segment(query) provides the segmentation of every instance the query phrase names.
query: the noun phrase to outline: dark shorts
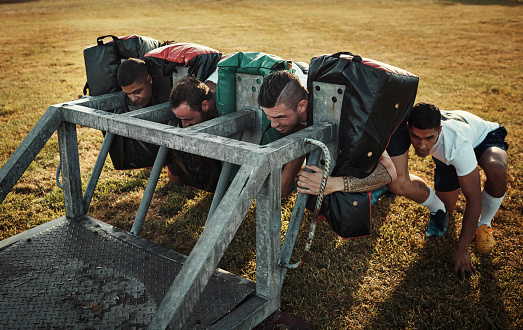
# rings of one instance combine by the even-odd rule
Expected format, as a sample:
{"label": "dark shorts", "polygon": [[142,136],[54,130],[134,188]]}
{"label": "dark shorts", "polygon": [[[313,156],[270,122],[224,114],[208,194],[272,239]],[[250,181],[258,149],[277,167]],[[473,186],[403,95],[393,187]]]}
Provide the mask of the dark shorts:
{"label": "dark shorts", "polygon": [[[451,165],[448,165],[432,157],[436,165],[434,172],[435,191],[449,192],[460,188],[459,181],[455,168]],[[508,151],[508,143],[504,140],[507,134],[506,130],[502,125],[500,127],[490,132],[486,137],[481,144],[477,146],[474,150],[476,156],[476,160],[479,160],[482,155],[488,148],[497,147]]]}
{"label": "dark shorts", "polygon": [[390,157],[400,156],[401,155],[408,151],[411,144],[410,138],[408,132],[406,123],[408,122],[406,117],[405,120],[400,124],[391,137],[388,145],[386,150]]}

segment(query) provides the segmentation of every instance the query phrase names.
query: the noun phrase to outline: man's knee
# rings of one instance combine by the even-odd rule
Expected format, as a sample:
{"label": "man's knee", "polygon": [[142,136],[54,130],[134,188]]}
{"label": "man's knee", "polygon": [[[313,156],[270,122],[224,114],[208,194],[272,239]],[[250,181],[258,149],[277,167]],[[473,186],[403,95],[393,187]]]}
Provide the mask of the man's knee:
{"label": "man's knee", "polygon": [[507,166],[504,162],[498,161],[494,161],[487,164],[484,169],[487,179],[490,184],[498,188],[499,189],[495,189],[499,191],[503,190],[503,193],[506,189],[507,181]]}
{"label": "man's knee", "polygon": [[392,182],[387,185],[388,190],[394,194],[398,195],[399,196],[405,196],[408,190],[407,191],[408,186],[411,182],[404,176],[398,176],[395,181]]}

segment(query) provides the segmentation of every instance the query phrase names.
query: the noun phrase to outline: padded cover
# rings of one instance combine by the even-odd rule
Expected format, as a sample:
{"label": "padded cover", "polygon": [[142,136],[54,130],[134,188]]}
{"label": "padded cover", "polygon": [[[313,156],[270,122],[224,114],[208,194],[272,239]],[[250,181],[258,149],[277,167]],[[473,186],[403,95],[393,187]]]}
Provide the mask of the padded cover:
{"label": "padded cover", "polygon": [[[404,70],[376,61],[347,53],[339,53],[332,55],[320,55],[311,60],[307,86],[311,90],[313,81],[343,85],[347,86],[343,98],[338,138],[339,151],[336,156],[336,165],[332,172],[331,176],[349,176],[364,178],[374,171],[394,131],[408,114],[415,100],[418,82],[418,77]],[[330,228],[343,238],[350,238],[370,235],[371,223],[371,193],[347,193],[338,192],[324,196],[320,214],[329,222]],[[310,196],[306,207],[313,210],[317,196]],[[312,111],[320,111],[310,106],[308,110],[308,125],[312,124]],[[313,93],[309,93],[309,105],[313,104]]]}
{"label": "padded cover", "polygon": [[[264,77],[275,71],[291,69],[291,63],[275,55],[267,54],[260,52],[238,52],[229,55],[224,59],[218,63],[218,82],[215,101],[219,114],[220,115],[236,111],[236,93],[235,72],[244,73],[256,75],[260,75]],[[265,131],[263,138],[262,144],[266,144],[274,141],[284,136],[275,129],[271,127]],[[266,117],[264,113],[262,116],[262,125],[263,129],[270,127],[270,122]]]}
{"label": "padded cover", "polygon": [[[346,85],[339,128],[338,143],[339,149],[333,174],[337,176],[345,175],[363,178],[369,175],[374,170],[394,131],[408,114],[415,100],[419,78],[411,73],[387,64],[348,53],[339,53],[332,55],[322,55],[311,59],[308,81],[308,89],[312,89],[312,81]],[[312,107],[308,108],[309,113],[308,120],[312,121]],[[313,99],[313,92],[308,96]]]}
{"label": "padded cover", "polygon": [[217,63],[221,60],[222,53],[219,51],[206,46],[192,43],[175,43],[154,49],[146,54],[145,53],[144,60],[148,66],[150,74],[156,77],[158,82],[157,97],[160,103],[167,102],[173,85],[172,76],[179,66],[185,66],[189,68],[188,74],[193,75],[198,79],[203,81],[209,77],[217,68]]}
{"label": "padded cover", "polygon": [[[159,46],[159,42],[151,38],[132,34],[134,35],[123,37],[117,37],[112,35],[102,36],[97,38],[97,45],[87,48],[83,51],[86,70],[87,82],[84,91],[84,96],[89,89],[89,96],[96,96],[121,91],[121,89],[117,81],[117,76],[118,68],[122,60],[133,57],[142,59],[147,52]],[[113,39],[105,43],[102,40],[110,36]]]}

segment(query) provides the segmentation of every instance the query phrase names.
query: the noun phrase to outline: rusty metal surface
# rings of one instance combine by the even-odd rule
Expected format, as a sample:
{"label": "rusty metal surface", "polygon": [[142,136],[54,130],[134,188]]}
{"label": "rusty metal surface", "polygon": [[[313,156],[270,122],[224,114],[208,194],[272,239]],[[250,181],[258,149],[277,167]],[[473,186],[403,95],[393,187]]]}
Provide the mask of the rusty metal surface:
{"label": "rusty metal surface", "polygon": [[[11,238],[9,244],[0,244],[0,329],[46,328],[89,329],[107,329],[112,328],[135,329],[146,328],[175,277],[182,267],[185,257],[173,251],[166,249],[90,218],[85,217],[79,221],[73,221],[63,218],[55,220],[56,224],[27,232],[15,239]],[[254,284],[231,274],[217,271],[212,277],[187,321],[186,328],[191,329],[207,328],[254,292]]]}

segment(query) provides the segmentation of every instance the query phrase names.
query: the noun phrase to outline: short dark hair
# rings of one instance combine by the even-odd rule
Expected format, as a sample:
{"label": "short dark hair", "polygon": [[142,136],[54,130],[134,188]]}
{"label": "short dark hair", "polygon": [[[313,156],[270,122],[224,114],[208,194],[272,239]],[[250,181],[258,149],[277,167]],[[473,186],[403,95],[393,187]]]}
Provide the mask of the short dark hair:
{"label": "short dark hair", "polygon": [[440,110],[436,105],[429,103],[417,103],[412,109],[409,115],[408,120],[409,125],[416,128],[421,130],[432,129],[438,129],[441,125],[441,114]]}
{"label": "short dark hair", "polygon": [[289,108],[293,110],[297,110],[298,104],[300,101],[308,98],[308,92],[299,79],[297,75],[291,73],[285,70],[277,71],[265,77],[261,86],[258,98],[258,103],[261,107],[268,108],[272,108],[283,103]]}
{"label": "short dark hair", "polygon": [[193,76],[186,76],[175,83],[171,91],[169,99],[171,107],[175,108],[179,106],[183,103],[187,103],[193,111],[202,111],[202,101],[211,101],[213,94],[209,87],[199,80]]}
{"label": "short dark hair", "polygon": [[147,67],[146,63],[142,60],[135,58],[129,58],[120,64],[117,75],[117,79],[120,86],[128,86],[134,83],[141,83],[145,82],[149,73]]}

